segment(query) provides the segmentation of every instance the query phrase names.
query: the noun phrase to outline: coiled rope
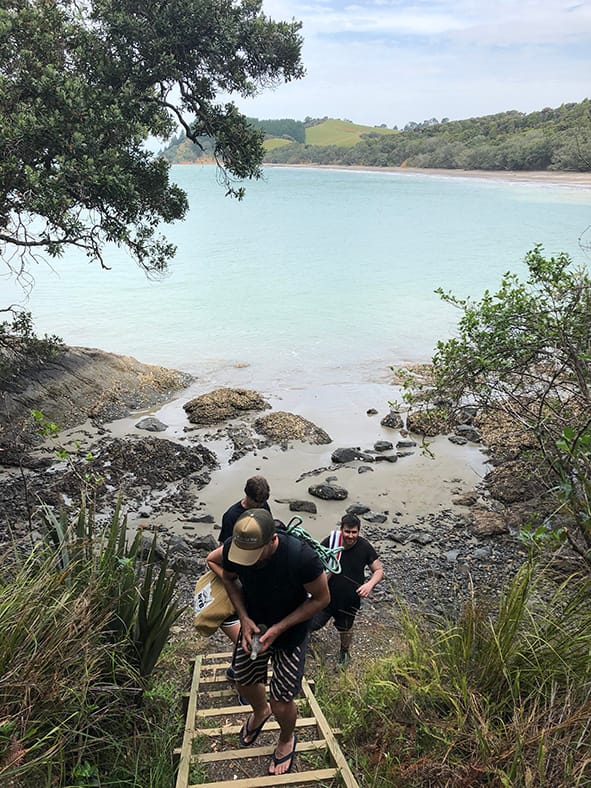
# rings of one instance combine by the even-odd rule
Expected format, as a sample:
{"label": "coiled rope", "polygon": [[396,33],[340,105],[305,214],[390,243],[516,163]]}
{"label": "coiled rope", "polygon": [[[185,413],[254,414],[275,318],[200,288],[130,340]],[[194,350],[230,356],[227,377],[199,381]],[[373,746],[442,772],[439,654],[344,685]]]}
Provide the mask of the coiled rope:
{"label": "coiled rope", "polygon": [[285,527],[285,531],[305,542],[316,552],[326,570],[333,574],[339,574],[341,571],[341,565],[339,559],[339,555],[343,549],[342,546],[335,548],[330,548],[323,545],[312,537],[301,525],[303,522],[302,518],[296,515],[292,517],[288,524]]}

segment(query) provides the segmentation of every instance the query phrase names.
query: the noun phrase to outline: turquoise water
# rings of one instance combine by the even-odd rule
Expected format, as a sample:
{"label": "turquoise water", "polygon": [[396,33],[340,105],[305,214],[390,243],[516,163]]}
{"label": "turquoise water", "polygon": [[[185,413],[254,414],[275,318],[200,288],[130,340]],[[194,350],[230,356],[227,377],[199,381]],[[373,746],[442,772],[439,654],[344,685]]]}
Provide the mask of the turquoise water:
{"label": "turquoise water", "polygon": [[[495,288],[506,270],[523,271],[522,256],[539,241],[549,254],[567,250],[579,263],[589,263],[578,247],[578,239],[591,221],[591,189],[409,174],[267,167],[264,181],[249,184],[244,202],[226,199],[212,167],[173,167],[173,178],[188,191],[191,208],[186,221],[167,228],[167,234],[179,247],[167,278],[152,282],[117,248],[106,256],[112,271],[103,271],[74,255],[35,270],[36,283],[26,307],[33,312],[40,330],[61,335],[68,344],[98,347],[149,362],[185,369],[214,382],[261,386],[282,386],[384,380],[390,363],[428,359],[438,339],[451,336],[458,315],[432,292],[439,286],[463,296],[479,296],[485,288]],[[24,298],[14,284],[4,279],[2,302]]]}

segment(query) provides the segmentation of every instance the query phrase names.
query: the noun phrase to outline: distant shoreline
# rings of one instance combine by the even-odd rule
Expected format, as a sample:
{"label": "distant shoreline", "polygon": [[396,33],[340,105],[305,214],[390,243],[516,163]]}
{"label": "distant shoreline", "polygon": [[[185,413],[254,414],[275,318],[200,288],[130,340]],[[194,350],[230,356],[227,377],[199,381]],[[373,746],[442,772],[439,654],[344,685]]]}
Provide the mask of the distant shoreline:
{"label": "distant shoreline", "polygon": [[[493,180],[521,183],[535,183],[584,188],[591,188],[591,172],[545,171],[470,170],[458,169],[382,166],[322,164],[312,163],[281,163],[263,162],[263,167],[276,168],[296,168],[326,170],[339,170],[355,172],[384,172],[405,175],[416,175]],[[216,166],[216,161],[203,159],[192,162],[177,162],[176,166]]]}
{"label": "distant shoreline", "polygon": [[354,165],[290,164],[264,163],[264,167],[290,167],[310,169],[342,170],[368,172],[385,172],[406,175],[417,175],[494,180],[527,183],[546,183],[554,185],[574,186],[585,188],[591,188],[591,172],[537,171],[474,170],[385,166],[381,167]]}

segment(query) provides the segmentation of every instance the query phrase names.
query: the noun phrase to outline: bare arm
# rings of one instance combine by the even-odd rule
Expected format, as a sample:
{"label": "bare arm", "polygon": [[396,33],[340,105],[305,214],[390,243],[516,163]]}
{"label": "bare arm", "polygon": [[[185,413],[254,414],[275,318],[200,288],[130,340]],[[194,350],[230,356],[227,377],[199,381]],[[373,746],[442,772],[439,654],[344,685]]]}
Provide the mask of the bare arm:
{"label": "bare arm", "polygon": [[209,568],[221,579],[223,571],[222,566],[222,561],[223,545],[221,545],[209,553],[206,559]]}
{"label": "bare arm", "polygon": [[242,645],[244,650],[250,654],[252,643],[252,638],[254,634],[260,632],[257,624],[249,617],[246,609],[244,597],[241,585],[237,574],[222,569],[221,578],[227,593],[240,620],[242,633]]}
{"label": "bare arm", "polygon": [[371,575],[367,582],[357,588],[357,593],[361,598],[367,598],[373,589],[384,577],[384,573],[382,564],[380,560],[378,558],[369,565]]}

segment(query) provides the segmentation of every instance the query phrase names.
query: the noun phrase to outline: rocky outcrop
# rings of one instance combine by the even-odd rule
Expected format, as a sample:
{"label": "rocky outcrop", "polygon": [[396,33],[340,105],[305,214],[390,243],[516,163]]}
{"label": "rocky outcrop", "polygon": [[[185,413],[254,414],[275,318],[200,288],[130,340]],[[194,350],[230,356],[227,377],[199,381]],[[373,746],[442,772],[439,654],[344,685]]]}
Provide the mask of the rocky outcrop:
{"label": "rocky outcrop", "polygon": [[170,399],[175,392],[187,386],[192,380],[192,376],[179,371],[142,363],[131,357],[112,354],[96,349],[70,347],[53,360],[27,368],[24,373],[5,383],[0,393],[0,447],[8,447],[18,439],[20,443],[35,442],[36,426],[30,418],[31,410],[39,410],[46,419],[54,423],[61,429],[77,426],[90,419],[99,424],[127,416],[130,412],[145,409]]}
{"label": "rocky outcrop", "polygon": [[292,440],[298,440],[317,445],[328,444],[333,441],[326,432],[308,420],[298,415],[281,411],[277,411],[267,415],[257,418],[254,424],[256,431],[265,436],[273,443],[282,443]]}
{"label": "rocky outcrop", "polygon": [[208,426],[241,417],[250,412],[262,411],[271,407],[256,391],[238,388],[220,388],[199,396],[184,404],[183,407],[190,422],[200,426]]}

